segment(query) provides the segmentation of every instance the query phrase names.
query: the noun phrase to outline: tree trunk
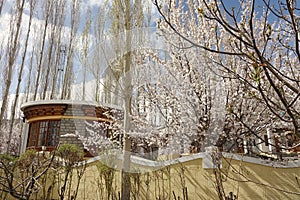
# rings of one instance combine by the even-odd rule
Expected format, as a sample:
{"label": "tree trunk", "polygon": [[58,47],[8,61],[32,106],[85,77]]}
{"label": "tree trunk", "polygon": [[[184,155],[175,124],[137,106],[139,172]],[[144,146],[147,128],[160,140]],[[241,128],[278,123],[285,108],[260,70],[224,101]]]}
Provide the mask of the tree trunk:
{"label": "tree trunk", "polygon": [[124,96],[124,135],[123,154],[124,158],[123,158],[122,181],[122,200],[129,200],[130,198],[131,185],[130,180],[130,175],[131,149],[131,140],[128,134],[130,130],[131,124],[130,111],[131,113],[131,97],[132,93],[131,78],[131,74],[130,70],[131,66],[131,39],[132,39],[130,30],[131,26],[130,7],[130,0],[126,0],[125,5],[125,16],[126,46],[126,51],[124,75],[124,92],[123,90]]}
{"label": "tree trunk", "polygon": [[8,64],[7,68],[8,68],[7,74],[7,78],[5,82],[5,90],[2,103],[0,114],[0,135],[1,137],[3,133],[2,130],[3,119],[7,105],[9,96],[9,92],[11,84],[12,74],[13,68],[18,50],[18,43],[19,35],[21,27],[22,16],[25,0],[21,2],[19,1],[15,3],[19,5],[17,5],[17,14],[16,12],[17,17],[16,21],[11,21],[11,36],[10,41],[8,45]]}
{"label": "tree trunk", "polygon": [[16,95],[13,104],[11,112],[11,116],[9,129],[9,133],[7,142],[7,146],[6,153],[9,153],[11,142],[12,133],[13,129],[13,124],[14,126],[16,108],[19,98],[19,92],[21,84],[24,66],[26,56],[27,52],[28,41],[29,39],[31,26],[32,18],[35,6],[34,3],[34,1],[31,1],[30,4],[30,14],[28,26],[25,43],[24,50],[22,58],[22,62],[21,64],[19,73],[18,78],[18,82],[16,90]]}
{"label": "tree trunk", "polygon": [[63,80],[62,88],[61,99],[70,99],[71,95],[71,81],[73,73],[73,66],[74,46],[74,38],[76,35],[78,28],[80,16],[80,1],[78,0],[73,0],[71,3],[71,28],[70,33],[69,42],[67,50],[67,61],[66,68]]}
{"label": "tree trunk", "polygon": [[46,1],[45,6],[45,10],[46,14],[45,18],[45,22],[43,30],[43,34],[41,47],[39,55],[39,60],[37,68],[37,76],[35,82],[35,88],[33,96],[33,100],[37,100],[37,95],[40,83],[39,84],[40,80],[42,64],[44,53],[44,48],[46,40],[46,36],[48,24],[50,14],[51,6],[51,1]]}

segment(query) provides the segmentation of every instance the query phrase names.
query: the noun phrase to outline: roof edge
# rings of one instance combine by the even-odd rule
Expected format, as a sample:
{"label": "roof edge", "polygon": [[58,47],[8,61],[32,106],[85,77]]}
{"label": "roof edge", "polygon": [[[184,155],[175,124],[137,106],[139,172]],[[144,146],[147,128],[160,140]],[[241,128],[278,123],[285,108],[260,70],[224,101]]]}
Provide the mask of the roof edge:
{"label": "roof edge", "polygon": [[73,105],[88,105],[98,107],[107,107],[120,110],[123,110],[123,108],[117,105],[110,104],[93,101],[88,101],[70,100],[40,100],[36,101],[30,101],[22,104],[21,106],[21,110],[24,111],[24,109],[25,109],[32,106],[45,105],[56,105],[60,104]]}

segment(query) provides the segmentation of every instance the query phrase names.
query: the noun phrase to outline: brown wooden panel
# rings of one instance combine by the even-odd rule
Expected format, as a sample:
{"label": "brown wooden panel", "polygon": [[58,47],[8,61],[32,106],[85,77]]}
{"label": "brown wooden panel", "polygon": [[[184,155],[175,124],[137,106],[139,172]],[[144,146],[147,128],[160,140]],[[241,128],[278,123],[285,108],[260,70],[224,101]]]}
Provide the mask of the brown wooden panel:
{"label": "brown wooden panel", "polygon": [[26,119],[30,119],[35,117],[44,116],[51,116],[62,115],[65,113],[67,106],[68,105],[36,105],[34,106],[28,107],[24,110],[23,114],[24,113]]}

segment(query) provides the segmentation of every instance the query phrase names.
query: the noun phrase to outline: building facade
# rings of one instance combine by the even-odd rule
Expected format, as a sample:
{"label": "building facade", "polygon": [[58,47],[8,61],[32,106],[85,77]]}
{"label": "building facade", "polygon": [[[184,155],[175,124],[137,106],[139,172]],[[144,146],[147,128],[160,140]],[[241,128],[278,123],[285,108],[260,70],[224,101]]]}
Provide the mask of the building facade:
{"label": "building facade", "polygon": [[[78,136],[86,136],[87,132],[87,123],[97,123],[112,124],[116,118],[120,117],[121,109],[115,106],[99,104],[95,102],[60,100],[49,100],[47,101],[40,101],[28,102],[22,105],[21,109],[24,115],[23,119],[27,122],[22,136],[21,153],[28,149],[44,150],[51,151],[56,148],[59,143],[67,141],[70,143],[81,145]],[[107,129],[100,132],[108,137],[110,129]]]}

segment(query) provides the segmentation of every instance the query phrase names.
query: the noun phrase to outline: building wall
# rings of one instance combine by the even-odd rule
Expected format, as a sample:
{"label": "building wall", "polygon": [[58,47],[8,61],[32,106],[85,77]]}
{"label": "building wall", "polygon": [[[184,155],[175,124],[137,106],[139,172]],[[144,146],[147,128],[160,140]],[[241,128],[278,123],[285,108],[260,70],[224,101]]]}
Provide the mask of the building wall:
{"label": "building wall", "polygon": [[81,106],[77,105],[68,105],[66,112],[65,111],[64,116],[70,116],[70,118],[65,118],[61,119],[60,134],[60,135],[71,134],[75,134],[77,131],[77,133],[85,135],[85,125],[84,121],[86,120],[75,118],[77,117],[81,117],[85,116],[85,113],[82,111]]}
{"label": "building wall", "polygon": [[[79,134],[84,138],[87,134],[86,125],[86,121],[90,122],[98,122],[111,123],[118,114],[118,111],[115,115],[112,110],[117,110],[122,113],[120,109],[113,106],[100,105],[96,103],[90,102],[80,102],[64,100],[48,100],[50,101],[45,101],[29,102],[22,105],[22,109],[26,122],[25,126],[26,126],[25,130],[22,136],[22,143],[20,153],[22,153],[26,150],[27,146],[27,141],[29,137],[30,139],[29,132],[30,132],[29,127],[30,123],[34,123],[38,124],[42,121],[60,120],[60,125],[59,136]],[[40,150],[42,146],[46,146],[48,144],[41,145],[36,143],[33,145],[34,141],[40,140],[38,139],[35,136],[30,148],[35,148],[38,150]],[[47,147],[48,150],[54,149],[56,145],[48,146]],[[45,135],[44,129],[37,133],[39,135],[42,131]],[[45,129],[47,131],[47,135],[50,135],[49,129]],[[103,113],[109,113],[112,112],[111,115],[106,115]]]}
{"label": "building wall", "polygon": [[[240,200],[256,199],[273,200],[295,200],[300,198],[300,165],[299,161],[287,161],[284,163],[274,163],[269,161],[243,157],[234,155],[225,155],[222,159],[222,165],[221,169],[209,167],[209,156],[201,154],[197,154],[172,160],[158,162],[132,157],[131,170],[131,199],[138,200],[172,200],[176,199],[187,200],[211,200],[219,199],[216,184],[217,180],[222,180],[225,195],[229,196],[230,192]],[[106,200],[119,199],[120,193],[122,160],[115,154],[110,156],[94,158],[87,161],[87,166],[84,174],[80,182],[78,190],[77,200]],[[32,195],[32,199],[43,199],[43,191],[49,191],[49,184],[53,183],[53,178],[56,174],[49,174],[46,180],[47,186],[40,189],[38,195]],[[74,168],[71,183],[72,183],[71,194],[73,194],[77,181],[77,168]],[[51,200],[59,200],[57,193],[57,179],[56,184],[52,187]],[[6,199],[15,199],[8,195]],[[69,182],[66,189],[68,190]]]}
{"label": "building wall", "polygon": [[[131,179],[132,183],[132,199],[137,199],[141,200],[145,199],[174,199],[174,195],[178,199],[183,199],[187,192],[188,200],[199,200],[218,199],[218,194],[216,188],[216,177],[221,177],[225,195],[229,196],[230,192],[238,196],[238,199],[289,199],[294,200],[300,198],[300,166],[298,162],[297,167],[289,167],[282,165],[282,167],[272,167],[270,163],[266,165],[238,160],[228,157],[222,159],[222,168],[218,170],[210,168],[206,169],[203,168],[204,157],[193,159],[187,159],[183,162],[173,160],[172,164],[163,167],[159,167],[155,170],[148,166],[148,170],[143,166],[136,164],[132,164],[131,167],[141,171],[138,173],[132,173]],[[90,163],[87,168],[83,179],[79,188],[78,199],[106,199],[107,192],[105,188],[105,181],[99,178],[104,176],[99,171],[99,161],[95,161]],[[114,179],[112,183],[112,193],[117,199],[120,192],[120,170],[116,170]],[[117,169],[121,163],[118,163]]]}

